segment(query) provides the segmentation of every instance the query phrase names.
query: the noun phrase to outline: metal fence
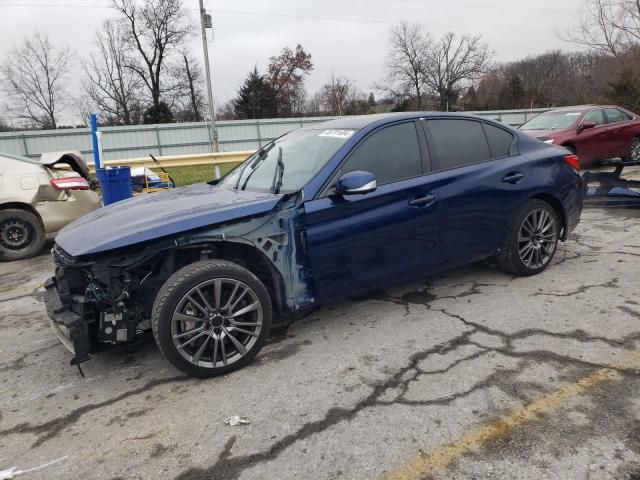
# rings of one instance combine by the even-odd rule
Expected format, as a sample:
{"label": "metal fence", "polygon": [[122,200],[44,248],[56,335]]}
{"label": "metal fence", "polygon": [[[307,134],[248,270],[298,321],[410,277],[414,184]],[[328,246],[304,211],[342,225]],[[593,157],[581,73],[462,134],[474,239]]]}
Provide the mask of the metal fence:
{"label": "metal fence", "polygon": [[[103,149],[105,160],[113,160],[142,157],[152,154],[159,156],[206,153],[210,151],[210,130],[208,122],[196,123],[167,124],[101,128]],[[287,132],[309,124],[330,120],[335,117],[314,117],[310,118],[218,121],[218,127],[220,150],[226,152],[245,150],[255,150],[275,138]],[[90,157],[92,150],[91,134],[88,128],[32,131],[0,133],[0,152],[37,158],[44,152],[67,150],[77,150]],[[515,110],[475,112],[476,114],[492,118],[516,127],[549,109],[535,109],[533,110]]]}

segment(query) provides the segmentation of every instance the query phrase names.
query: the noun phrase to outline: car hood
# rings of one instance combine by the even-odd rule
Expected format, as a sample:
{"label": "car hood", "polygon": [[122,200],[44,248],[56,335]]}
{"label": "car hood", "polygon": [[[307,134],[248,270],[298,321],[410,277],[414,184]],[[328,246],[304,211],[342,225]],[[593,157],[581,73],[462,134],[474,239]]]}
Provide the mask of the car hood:
{"label": "car hood", "polygon": [[547,138],[549,139],[554,138],[565,132],[566,132],[566,128],[561,130],[520,130],[528,135],[538,139],[543,138]]}
{"label": "car hood", "polygon": [[56,243],[69,254],[73,256],[88,255],[135,244],[199,228],[270,212],[278,203],[282,195],[234,190],[201,183],[168,191],[142,195],[101,208],[73,222],[61,230],[56,239]]}

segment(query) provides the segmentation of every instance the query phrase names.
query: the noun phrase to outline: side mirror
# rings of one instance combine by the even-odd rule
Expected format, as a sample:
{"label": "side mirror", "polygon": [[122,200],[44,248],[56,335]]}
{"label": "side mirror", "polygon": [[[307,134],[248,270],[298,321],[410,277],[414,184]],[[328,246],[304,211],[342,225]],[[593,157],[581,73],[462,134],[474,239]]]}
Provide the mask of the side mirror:
{"label": "side mirror", "polygon": [[594,122],[586,121],[587,122],[583,122],[578,128],[578,131],[581,131],[594,128],[598,125]]}
{"label": "side mirror", "polygon": [[371,173],[362,171],[354,171],[345,174],[340,178],[336,186],[336,193],[340,195],[349,195],[364,194],[372,192],[377,189],[377,184],[375,176]]}

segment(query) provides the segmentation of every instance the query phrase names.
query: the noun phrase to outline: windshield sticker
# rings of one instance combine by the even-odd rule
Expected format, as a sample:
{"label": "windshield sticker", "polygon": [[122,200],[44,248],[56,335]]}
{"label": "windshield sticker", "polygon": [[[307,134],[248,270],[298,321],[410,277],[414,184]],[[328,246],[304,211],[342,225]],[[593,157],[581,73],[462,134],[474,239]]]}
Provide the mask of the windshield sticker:
{"label": "windshield sticker", "polygon": [[351,137],[355,132],[352,130],[327,130],[318,135],[321,137],[331,137],[347,139]]}
{"label": "windshield sticker", "polygon": [[582,113],[577,112],[573,113],[575,112],[569,112],[571,113],[567,113],[566,116],[578,116]]}

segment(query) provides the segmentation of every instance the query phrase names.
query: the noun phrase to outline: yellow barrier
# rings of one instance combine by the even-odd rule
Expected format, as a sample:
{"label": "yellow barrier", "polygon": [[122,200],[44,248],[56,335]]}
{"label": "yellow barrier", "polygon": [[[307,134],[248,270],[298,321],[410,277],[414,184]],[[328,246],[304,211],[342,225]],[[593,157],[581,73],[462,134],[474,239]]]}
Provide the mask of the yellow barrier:
{"label": "yellow barrier", "polygon": [[[249,156],[255,152],[251,151],[239,151],[237,152],[207,153],[203,154],[182,155],[166,156],[156,157],[163,167],[176,167],[206,165],[215,165],[236,164],[242,162]],[[114,167],[119,166],[144,167],[152,168],[157,167],[150,157],[137,158],[118,160],[109,160],[104,162],[106,166]],[[94,165],[90,163],[89,168],[93,173],[95,170]]]}

